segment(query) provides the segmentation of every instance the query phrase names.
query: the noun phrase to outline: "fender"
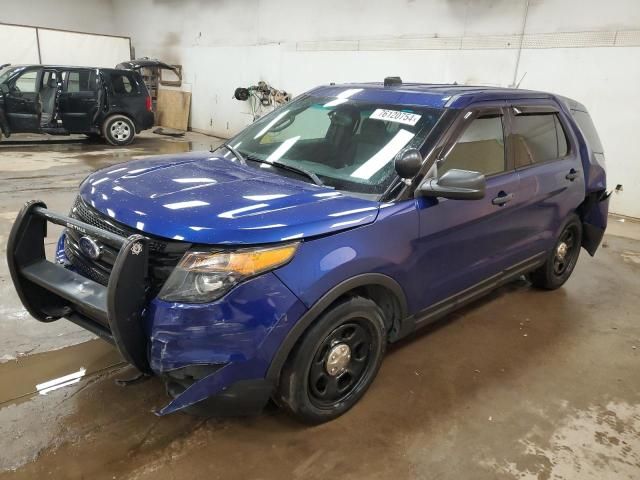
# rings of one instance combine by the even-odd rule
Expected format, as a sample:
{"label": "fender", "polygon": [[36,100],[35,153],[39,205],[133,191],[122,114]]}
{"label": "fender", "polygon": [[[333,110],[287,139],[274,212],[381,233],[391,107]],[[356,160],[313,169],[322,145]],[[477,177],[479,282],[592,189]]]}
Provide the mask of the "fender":
{"label": "fender", "polygon": [[390,290],[397,300],[400,308],[400,319],[408,317],[407,302],[403,289],[397,281],[387,275],[376,273],[365,273],[348,279],[338,284],[322,296],[298,321],[289,332],[281,344],[273,359],[267,372],[266,379],[277,384],[282,368],[298,340],[316,319],[336,300],[341,296],[359,287],[370,286],[381,286]]}

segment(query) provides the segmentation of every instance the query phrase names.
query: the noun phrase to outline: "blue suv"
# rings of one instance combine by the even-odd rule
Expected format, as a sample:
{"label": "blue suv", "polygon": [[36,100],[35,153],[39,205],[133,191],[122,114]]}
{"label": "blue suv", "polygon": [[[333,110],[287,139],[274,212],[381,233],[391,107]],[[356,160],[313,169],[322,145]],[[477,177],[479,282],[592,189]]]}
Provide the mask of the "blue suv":
{"label": "blue suv", "polygon": [[[271,399],[306,422],[321,423],[343,414],[362,397],[377,375],[386,346],[523,274],[538,288],[556,289],[569,279],[582,247],[593,256],[603,236],[608,208],[603,151],[586,108],[575,101],[552,94],[524,90],[451,85],[407,84],[392,76],[381,83],[318,86],[256,122],[215,151],[161,156],[113,166],[85,178],[69,215],[54,214],[41,200],[27,203],[16,220],[9,239],[8,260],[14,284],[26,309],[38,320],[48,322],[66,318],[114,344],[125,359],[145,374],[162,376],[173,400],[157,413],[205,407],[216,413],[244,414],[260,410]],[[54,261],[46,260],[43,245],[47,222],[65,226]]]}

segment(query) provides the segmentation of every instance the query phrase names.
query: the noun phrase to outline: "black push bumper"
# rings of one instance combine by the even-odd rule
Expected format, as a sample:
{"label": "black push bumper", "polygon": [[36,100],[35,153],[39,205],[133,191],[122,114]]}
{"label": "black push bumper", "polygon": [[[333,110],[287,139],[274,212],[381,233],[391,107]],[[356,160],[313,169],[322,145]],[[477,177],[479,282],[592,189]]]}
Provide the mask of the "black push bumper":
{"label": "black push bumper", "polygon": [[[148,287],[148,250],[147,239],[139,234],[123,237],[72,218],[48,211],[44,202],[32,201],[26,204],[20,212],[11,231],[7,248],[7,260],[12,279],[21,301],[29,313],[39,321],[50,322],[64,317],[116,345],[123,357],[142,372],[151,373],[148,360],[148,339],[143,326],[142,312],[145,306]],[[47,232],[47,222],[65,226],[120,250],[118,254],[106,287],[56,263],[48,261],[45,256],[44,242]]]}

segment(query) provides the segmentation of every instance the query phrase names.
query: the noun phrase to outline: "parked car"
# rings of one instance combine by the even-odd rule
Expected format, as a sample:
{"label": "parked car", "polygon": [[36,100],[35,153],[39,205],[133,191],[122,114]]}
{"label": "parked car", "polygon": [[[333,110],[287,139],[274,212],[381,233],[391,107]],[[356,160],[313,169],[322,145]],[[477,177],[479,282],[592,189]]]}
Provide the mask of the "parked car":
{"label": "parked car", "polygon": [[56,135],[85,134],[90,137],[103,138],[111,145],[122,146],[130,144],[137,133],[152,127],[154,123],[151,98],[139,72],[130,70],[99,68],[86,68],[42,65],[27,65],[15,66],[7,65],[0,69],[0,131],[7,138],[13,133],[44,133]]}
{"label": "parked car", "polygon": [[[386,346],[515,278],[526,275],[535,287],[552,290],[563,285],[574,270],[582,246],[593,256],[606,228],[608,206],[603,151],[587,110],[577,102],[548,93],[511,89],[447,85],[407,84],[393,77],[383,83],[319,86],[254,123],[215,151],[157,157],[112,166],[87,177],[68,217],[48,210],[42,201],[30,201],[19,214],[9,239],[8,258],[12,279],[27,310],[44,323],[64,317],[115,344],[125,359],[144,373],[162,376],[174,400],[158,412],[162,415],[196,405],[236,414],[259,410],[270,398],[305,422],[320,423],[344,414],[363,396],[378,372]],[[44,259],[43,241],[47,221],[65,226],[54,262]]]}

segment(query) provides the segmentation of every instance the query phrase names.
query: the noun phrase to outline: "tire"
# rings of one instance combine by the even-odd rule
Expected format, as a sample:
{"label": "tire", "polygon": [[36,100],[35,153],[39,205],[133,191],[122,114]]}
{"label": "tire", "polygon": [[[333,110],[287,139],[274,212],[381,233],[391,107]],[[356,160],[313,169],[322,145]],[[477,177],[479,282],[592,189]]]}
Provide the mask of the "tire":
{"label": "tire", "polygon": [[387,343],[386,332],[382,311],[376,303],[363,297],[354,297],[334,306],[324,313],[306,333],[289,358],[283,369],[275,398],[279,405],[305,423],[318,424],[333,420],[346,412],[358,402],[372,383],[380,367]]}
{"label": "tire", "polygon": [[135,127],[132,121],[129,117],[122,115],[113,115],[105,120],[102,126],[102,135],[109,144],[116,146],[125,146],[131,144],[135,136]]}
{"label": "tire", "polygon": [[578,215],[571,215],[563,227],[554,247],[549,253],[545,264],[540,267],[536,270],[530,273],[529,278],[534,286],[541,289],[552,290],[561,287],[570,277],[574,269],[580,254],[582,237],[582,225]]}

